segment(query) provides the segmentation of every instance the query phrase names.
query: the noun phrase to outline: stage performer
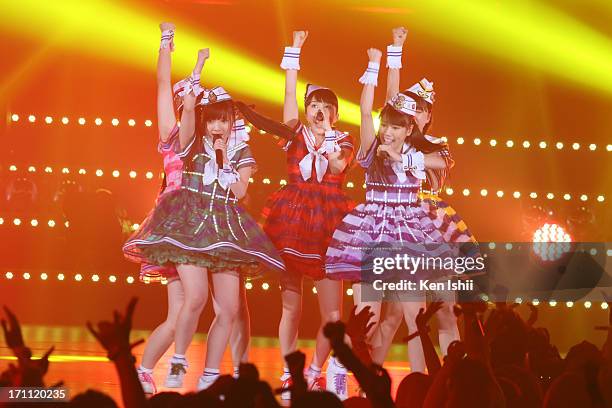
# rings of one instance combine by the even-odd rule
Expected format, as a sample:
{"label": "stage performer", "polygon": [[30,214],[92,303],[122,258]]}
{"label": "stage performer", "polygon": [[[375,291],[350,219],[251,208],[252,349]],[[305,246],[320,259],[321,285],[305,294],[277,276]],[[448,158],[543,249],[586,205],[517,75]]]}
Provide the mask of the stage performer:
{"label": "stage performer", "polygon": [[237,202],[246,195],[249,178],[257,166],[248,145],[248,134],[244,131],[230,132],[238,121],[238,111],[258,128],[288,139],[295,133],[290,128],[259,115],[242,102],[234,101],[221,86],[202,91],[196,107],[196,100],[199,87],[193,86],[183,95],[183,110],[178,141],[173,147],[183,163],[181,188],[163,195],[152,213],[124,246],[125,255],[134,260],[159,265],[174,265],[181,280],[184,294],[183,304],[178,314],[175,330],[175,353],[171,361],[171,373],[174,387],[181,387],[188,363],[184,355],[197,327],[198,319],[208,297],[208,271],[213,284],[216,315],[208,332],[205,370],[198,383],[198,389],[205,389],[218,378],[220,362],[239,308],[241,277],[252,276],[261,273],[261,265],[277,271],[284,271],[284,265],[274,246],[252,218]]}
{"label": "stage performer", "polygon": [[[334,234],[327,252],[326,270],[329,277],[335,279],[350,279],[357,282],[353,284],[353,298],[360,309],[368,305],[375,314],[374,322],[380,319],[381,299],[362,297],[364,288],[372,296],[371,266],[370,251],[386,247],[390,248],[385,253],[390,256],[396,252],[415,257],[427,256],[436,257],[454,256],[452,248],[445,244],[440,230],[436,228],[429,212],[422,208],[418,196],[422,182],[426,177],[426,170],[444,170],[448,165],[445,159],[439,152],[440,146],[428,142],[416,123],[416,117],[423,108],[416,100],[406,93],[399,93],[388,100],[380,114],[380,129],[376,135],[372,113],[374,94],[382,53],[375,49],[368,49],[369,67],[359,81],[364,85],[361,98],[361,146],[357,157],[359,164],[366,170],[366,202],[358,205],[343,221]],[[400,306],[411,331],[416,330],[415,319],[419,309],[425,305],[425,293],[416,289],[407,296],[394,299]],[[412,371],[421,371],[425,370],[422,348],[418,340],[408,344]],[[384,277],[390,280],[394,279],[393,271],[389,271]],[[397,60],[389,59],[388,64],[397,64]],[[396,48],[391,54],[398,56]],[[423,270],[420,274],[432,272]]]}
{"label": "stage performer", "polygon": [[[342,282],[326,279],[324,264],[325,252],[334,230],[343,217],[353,206],[342,188],[347,171],[353,159],[353,138],[347,133],[336,130],[334,126],[338,118],[338,98],[330,88],[308,84],[304,99],[305,123],[299,120],[298,105],[296,91],[301,49],[308,35],[308,31],[294,31],[293,36],[293,47],[286,47],[281,66],[286,72],[283,122],[296,130],[295,137],[284,144],[289,182],[270,197],[263,211],[264,229],[275,245],[286,264],[287,272],[281,276],[282,315],[279,326],[280,349],[283,356],[295,351],[302,312],[303,278],[308,277],[314,281],[318,297],[321,322],[317,335],[315,353],[307,374],[309,390],[327,389],[345,400],[348,396],[347,385],[347,371],[335,357],[330,358],[325,379],[321,375],[322,368],[330,352],[330,345],[322,330],[327,322],[341,319],[342,295]],[[285,364],[281,379],[283,389],[290,387],[292,383],[288,368]],[[281,394],[281,399],[291,399],[287,390]]]}
{"label": "stage performer", "polygon": [[[159,51],[157,69],[158,97],[157,95],[158,129],[159,138],[158,149],[162,155],[164,166],[164,176],[157,203],[165,193],[179,189],[181,185],[183,163],[172,147],[177,141],[179,130],[176,120],[176,115],[181,116],[184,94],[193,90],[199,94],[202,89],[199,82],[201,70],[208,55],[208,49],[199,50],[198,60],[191,76],[175,84],[171,94],[171,54],[173,47],[175,26],[171,23],[162,23],[160,27],[162,34],[162,41]],[[166,320],[153,330],[146,343],[138,373],[143,389],[147,394],[155,394],[157,390],[153,377],[153,370],[158,361],[168,349],[174,340],[176,319],[183,303],[183,289],[174,265],[170,264],[162,266],[145,263],[141,265],[140,281],[148,283],[165,281],[168,295],[168,310]],[[248,349],[250,341],[249,315],[244,286],[241,285],[240,309],[230,337],[230,345],[234,367],[234,375],[237,375],[238,364],[248,361]],[[181,386],[183,373],[180,369],[181,364],[171,360],[168,365],[169,369],[165,384],[168,388]],[[233,132],[244,132],[244,120],[238,120],[235,125]],[[217,302],[213,299],[214,305],[217,311]]]}
{"label": "stage performer", "polygon": [[[469,231],[466,224],[453,208],[440,198],[439,193],[442,189],[454,164],[448,146],[442,139],[426,135],[432,124],[434,96],[433,83],[424,78],[404,92],[416,100],[419,107],[414,118],[417,126],[428,142],[438,145],[438,152],[447,164],[445,168],[437,169],[426,169],[426,176],[419,196],[422,208],[429,212],[435,227],[441,231],[444,241],[458,244],[462,244],[461,251],[463,256],[478,256],[479,252],[475,238]],[[386,309],[384,318],[379,324],[373,336],[372,359],[379,364],[383,363],[394,336],[404,316],[401,305],[395,302],[389,302]],[[400,92],[400,74],[402,49],[407,33],[404,27],[400,27],[393,30],[394,44],[387,47],[387,101]],[[445,356],[449,344],[460,338],[455,316],[453,312],[454,298],[453,293],[434,294],[434,296],[440,295],[444,302],[442,308],[437,312],[439,343],[442,352]],[[409,332],[417,327],[413,325],[409,328]],[[420,362],[417,367],[423,367],[424,362]],[[419,342],[417,338],[410,342]]]}

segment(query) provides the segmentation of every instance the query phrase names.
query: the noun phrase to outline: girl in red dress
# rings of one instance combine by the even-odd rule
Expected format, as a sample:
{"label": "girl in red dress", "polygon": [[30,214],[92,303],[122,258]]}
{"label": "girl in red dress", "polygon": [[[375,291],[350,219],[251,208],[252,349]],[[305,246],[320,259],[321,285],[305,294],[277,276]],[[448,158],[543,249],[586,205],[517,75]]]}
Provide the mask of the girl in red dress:
{"label": "girl in red dress", "polygon": [[[343,217],[352,207],[352,203],[342,189],[347,170],[354,157],[352,137],[346,133],[338,131],[333,127],[338,118],[338,98],[330,89],[308,84],[305,96],[305,123],[299,122],[296,89],[300,50],[308,35],[308,31],[295,31],[293,47],[286,47],[281,67],[286,70],[286,82],[283,121],[296,130],[296,135],[283,146],[287,153],[288,184],[271,196],[263,212],[265,220],[264,229],[280,253],[288,271],[281,277],[282,301],[283,307],[279,330],[280,349],[283,356],[295,351],[301,314],[303,285],[303,276],[313,279],[318,294],[321,322],[317,337],[315,353],[307,375],[310,389],[325,389],[334,392],[341,398],[347,398],[346,370],[335,358],[331,358],[328,366],[326,384],[321,376],[321,369],[330,352],[329,342],[323,334],[322,329],[327,322],[339,320],[341,315],[342,295],[342,282],[327,279],[325,275],[325,253],[334,230]],[[285,365],[282,388],[288,388],[291,383],[289,372]],[[289,399],[289,392],[283,392],[282,399]]]}

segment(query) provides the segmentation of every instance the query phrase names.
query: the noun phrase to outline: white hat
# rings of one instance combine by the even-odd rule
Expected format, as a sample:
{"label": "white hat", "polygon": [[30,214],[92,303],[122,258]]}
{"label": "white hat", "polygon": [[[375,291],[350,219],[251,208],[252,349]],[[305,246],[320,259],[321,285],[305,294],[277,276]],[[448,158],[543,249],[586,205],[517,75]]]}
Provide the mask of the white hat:
{"label": "white hat", "polygon": [[231,96],[222,87],[218,86],[211,89],[205,89],[201,100],[198,105],[207,105],[228,100],[232,100]]}
{"label": "white hat", "polygon": [[416,116],[417,107],[417,103],[412,97],[399,93],[387,102],[387,103],[396,110],[408,115],[412,116]]}
{"label": "white hat", "polygon": [[416,83],[411,87],[407,91],[411,92],[415,94],[424,99],[428,103],[433,105],[435,93],[433,89],[434,84],[425,78],[422,79],[422,80]]}

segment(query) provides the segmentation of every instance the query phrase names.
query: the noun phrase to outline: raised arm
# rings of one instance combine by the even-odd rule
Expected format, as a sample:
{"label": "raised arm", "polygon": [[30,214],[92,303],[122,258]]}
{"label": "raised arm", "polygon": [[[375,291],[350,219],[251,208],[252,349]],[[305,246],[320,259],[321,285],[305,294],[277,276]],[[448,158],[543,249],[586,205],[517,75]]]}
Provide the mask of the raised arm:
{"label": "raised arm", "polygon": [[192,140],[195,134],[195,109],[196,93],[199,93],[200,75],[206,61],[209,57],[210,53],[208,48],[199,50],[197,62],[189,79],[188,79],[191,83],[183,98],[183,109],[181,117],[181,125],[179,131],[179,138],[182,149]]}
{"label": "raised arm", "polygon": [[297,77],[299,68],[299,57],[301,49],[308,35],[308,31],[293,31],[293,46],[285,48],[285,53],[281,67],[286,70],[285,92],[283,116],[283,122],[292,128],[299,119],[299,112],[296,92],[297,86]]}
{"label": "raised arm", "polygon": [[[361,151],[366,152],[369,150],[375,140],[376,134],[372,114],[374,99],[375,84],[370,81],[362,81],[364,84],[361,96],[360,104],[361,118],[360,134],[361,144]],[[380,64],[382,53],[379,49],[371,48],[367,52],[369,60],[368,67],[378,65]]]}
{"label": "raised arm", "polygon": [[403,27],[393,28],[393,45],[387,46],[387,78],[386,101],[388,101],[394,96],[400,92],[400,73],[402,52],[402,48],[407,36],[407,30]]}
{"label": "raised arm", "polygon": [[158,129],[161,141],[164,142],[168,140],[170,134],[176,123],[176,119],[173,107],[173,100],[171,82],[171,53],[173,49],[173,39],[175,26],[171,23],[160,23],[160,29],[162,32],[162,36],[157,63],[157,103]]}

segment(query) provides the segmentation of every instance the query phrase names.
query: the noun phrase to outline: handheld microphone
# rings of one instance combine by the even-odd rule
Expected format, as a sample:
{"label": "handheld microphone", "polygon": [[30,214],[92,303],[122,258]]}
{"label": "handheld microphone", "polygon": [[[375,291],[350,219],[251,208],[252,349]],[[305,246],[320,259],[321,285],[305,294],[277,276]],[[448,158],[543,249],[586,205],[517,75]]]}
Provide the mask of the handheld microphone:
{"label": "handheld microphone", "polygon": [[[216,148],[218,149],[215,149],[216,162],[218,166],[219,170],[223,168],[223,153],[222,149]],[[214,135],[213,138],[213,145],[217,140],[221,139],[221,135]]]}

